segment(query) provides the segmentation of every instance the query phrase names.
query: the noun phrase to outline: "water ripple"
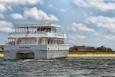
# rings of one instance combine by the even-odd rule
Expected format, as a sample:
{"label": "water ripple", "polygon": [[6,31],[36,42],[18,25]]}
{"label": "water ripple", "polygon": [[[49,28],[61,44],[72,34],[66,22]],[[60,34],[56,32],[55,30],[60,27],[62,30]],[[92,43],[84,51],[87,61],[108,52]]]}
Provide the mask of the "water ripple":
{"label": "water ripple", "polygon": [[11,60],[6,61],[0,60],[0,77],[115,77],[115,59],[99,59],[83,58],[65,58],[67,59],[62,59],[46,60],[19,60],[9,61]]}

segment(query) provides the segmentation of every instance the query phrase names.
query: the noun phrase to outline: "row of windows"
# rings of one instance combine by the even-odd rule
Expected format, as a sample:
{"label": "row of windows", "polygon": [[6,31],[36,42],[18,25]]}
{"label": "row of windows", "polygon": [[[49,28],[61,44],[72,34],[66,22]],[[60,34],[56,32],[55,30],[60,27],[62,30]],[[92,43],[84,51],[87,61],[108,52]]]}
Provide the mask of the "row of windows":
{"label": "row of windows", "polygon": [[15,40],[9,41],[9,44],[11,44],[15,45],[15,43],[18,44],[64,44],[64,40],[62,39],[49,39],[43,38],[45,39],[39,39],[37,42],[37,39],[18,39],[17,41]]}
{"label": "row of windows", "polygon": [[48,44],[64,44],[64,40],[58,40],[52,39],[48,39]]}
{"label": "row of windows", "polygon": [[58,30],[55,28],[44,28],[32,29],[25,29],[21,28],[23,29],[16,29],[15,33],[27,33],[27,32],[31,33],[40,32],[38,31],[43,32],[41,31],[46,32],[56,32]]}

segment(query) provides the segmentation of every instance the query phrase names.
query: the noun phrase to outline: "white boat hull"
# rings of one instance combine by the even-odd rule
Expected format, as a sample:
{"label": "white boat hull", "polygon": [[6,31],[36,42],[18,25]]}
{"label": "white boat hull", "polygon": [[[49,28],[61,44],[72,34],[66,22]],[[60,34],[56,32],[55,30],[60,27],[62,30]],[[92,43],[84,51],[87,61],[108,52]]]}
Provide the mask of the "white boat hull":
{"label": "white boat hull", "polygon": [[47,59],[58,58],[67,57],[68,53],[68,48],[70,48],[66,45],[18,45],[20,46],[16,45],[18,46],[5,45],[4,50],[4,59],[24,59],[28,58],[33,59]]}

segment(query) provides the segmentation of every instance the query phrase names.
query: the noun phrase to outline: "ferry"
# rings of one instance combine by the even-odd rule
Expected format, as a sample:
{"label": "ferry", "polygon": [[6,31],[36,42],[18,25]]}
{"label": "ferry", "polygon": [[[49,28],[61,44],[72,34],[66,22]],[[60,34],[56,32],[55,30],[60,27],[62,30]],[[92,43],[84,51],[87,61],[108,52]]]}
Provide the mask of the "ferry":
{"label": "ferry", "polygon": [[60,33],[59,30],[61,27],[60,25],[54,24],[45,23],[42,23],[38,24],[20,24],[15,26],[14,28],[15,30],[13,32],[9,33],[8,38],[8,40],[4,47],[4,59],[47,59],[60,58],[67,57],[67,56],[69,53],[69,47],[68,45],[64,43],[64,41],[67,37],[65,33]]}

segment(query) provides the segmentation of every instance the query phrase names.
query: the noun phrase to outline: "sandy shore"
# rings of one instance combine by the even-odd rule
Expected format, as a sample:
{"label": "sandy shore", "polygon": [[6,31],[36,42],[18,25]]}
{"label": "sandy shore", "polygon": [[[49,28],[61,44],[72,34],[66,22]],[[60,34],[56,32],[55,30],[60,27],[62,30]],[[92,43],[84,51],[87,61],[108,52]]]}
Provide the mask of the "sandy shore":
{"label": "sandy shore", "polygon": [[1,54],[0,53],[0,57],[3,57],[5,55]]}
{"label": "sandy shore", "polygon": [[0,58],[3,58],[4,55],[1,53],[0,54]]}
{"label": "sandy shore", "polygon": [[68,57],[115,57],[115,54],[69,54]]}
{"label": "sandy shore", "polygon": [[[77,57],[115,57],[115,54],[69,54],[68,57],[72,58]],[[4,55],[1,53],[0,54],[0,58],[3,58]]]}

